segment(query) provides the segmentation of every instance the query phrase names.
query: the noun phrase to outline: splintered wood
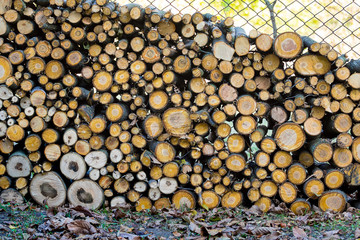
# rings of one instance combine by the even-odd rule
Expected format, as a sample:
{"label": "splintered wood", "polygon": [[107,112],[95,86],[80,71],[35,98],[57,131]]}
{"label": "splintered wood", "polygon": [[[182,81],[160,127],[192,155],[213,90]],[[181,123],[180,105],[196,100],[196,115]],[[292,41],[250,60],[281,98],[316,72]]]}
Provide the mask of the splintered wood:
{"label": "splintered wood", "polygon": [[0,179],[1,198],[5,201],[28,199],[54,208],[66,203],[93,208],[131,203],[138,211],[154,207],[158,209],[170,207],[183,208],[203,207],[209,209],[220,206],[228,208],[256,205],[266,213],[271,205],[283,202],[296,214],[304,213],[315,204],[323,210],[343,211],[348,203],[356,202],[355,191],[360,185],[360,60],[350,60],[333,50],[329,44],[316,42],[308,37],[302,37],[294,32],[280,33],[276,39],[254,30],[247,33],[230,18],[220,20],[214,15],[198,13],[181,15],[135,4],[122,5],[105,0],[4,0],[0,7]]}

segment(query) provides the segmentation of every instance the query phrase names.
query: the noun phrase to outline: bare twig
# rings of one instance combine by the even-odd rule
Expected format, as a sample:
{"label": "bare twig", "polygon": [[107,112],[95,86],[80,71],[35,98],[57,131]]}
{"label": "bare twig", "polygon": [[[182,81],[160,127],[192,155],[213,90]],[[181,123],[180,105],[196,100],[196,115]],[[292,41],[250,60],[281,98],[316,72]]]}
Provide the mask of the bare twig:
{"label": "bare twig", "polygon": [[278,0],[274,0],[271,4],[269,1],[270,0],[264,0],[265,3],[268,9],[269,9],[270,15],[271,20],[273,29],[273,35],[275,39],[277,36],[277,28],[276,24],[274,11],[274,7],[277,1]]}

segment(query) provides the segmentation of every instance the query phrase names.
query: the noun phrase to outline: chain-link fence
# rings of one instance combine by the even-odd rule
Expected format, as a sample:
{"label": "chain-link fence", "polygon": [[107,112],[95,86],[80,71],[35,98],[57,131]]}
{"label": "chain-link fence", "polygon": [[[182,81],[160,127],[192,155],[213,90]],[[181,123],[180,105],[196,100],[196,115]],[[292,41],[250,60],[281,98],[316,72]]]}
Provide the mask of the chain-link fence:
{"label": "chain-link fence", "polygon": [[342,54],[346,54],[350,58],[356,59],[360,58],[360,0],[259,0],[125,0],[127,1],[120,0],[122,5],[131,2],[138,3],[145,7],[151,5],[161,10],[184,14],[199,11],[203,13],[209,13],[223,17],[233,17],[237,26],[241,26],[248,32],[254,28],[263,33],[273,34],[273,28],[270,14],[272,6],[276,25],[277,32],[295,31],[301,35],[309,36],[319,42],[324,41],[332,45],[336,51]]}

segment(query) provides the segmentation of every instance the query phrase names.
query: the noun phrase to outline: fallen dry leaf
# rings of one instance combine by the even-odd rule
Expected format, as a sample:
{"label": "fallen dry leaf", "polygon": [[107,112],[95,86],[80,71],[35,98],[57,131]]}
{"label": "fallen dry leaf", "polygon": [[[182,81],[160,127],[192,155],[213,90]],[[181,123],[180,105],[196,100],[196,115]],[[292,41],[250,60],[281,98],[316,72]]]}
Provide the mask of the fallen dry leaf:
{"label": "fallen dry leaf", "polygon": [[339,233],[340,230],[333,230],[331,231],[327,231],[323,233],[323,236],[326,237],[330,237],[338,233]]}
{"label": "fallen dry leaf", "polygon": [[119,240],[125,239],[132,240],[141,240],[141,237],[137,235],[133,234],[126,233],[124,232],[119,232],[116,234]]}
{"label": "fallen dry leaf", "polygon": [[262,240],[275,240],[279,239],[281,235],[278,231],[275,231],[270,234],[266,235],[265,235],[260,238]]}
{"label": "fallen dry leaf", "polygon": [[260,208],[256,205],[253,205],[252,207],[247,210],[243,211],[247,214],[250,215],[261,215],[263,213]]}
{"label": "fallen dry leaf", "polygon": [[257,227],[251,230],[250,231],[251,234],[256,235],[263,235],[271,233],[277,230],[277,228],[271,227]]}
{"label": "fallen dry leaf", "polygon": [[360,238],[360,229],[359,228],[355,230],[355,238]]}
{"label": "fallen dry leaf", "polygon": [[304,230],[300,228],[295,226],[293,229],[293,231],[294,237],[302,239],[306,239],[308,238],[307,235]]}
{"label": "fallen dry leaf", "polygon": [[190,222],[190,223],[189,227],[190,231],[194,232],[198,234],[201,234],[201,228],[193,222]]}
{"label": "fallen dry leaf", "polygon": [[6,226],[2,224],[0,224],[0,230],[8,231],[11,229]]}
{"label": "fallen dry leaf", "polygon": [[50,218],[49,223],[49,227],[53,230],[58,230],[63,228],[68,224],[74,221],[73,220],[73,219],[65,217],[62,213],[59,213],[55,216]]}
{"label": "fallen dry leaf", "polygon": [[225,228],[220,228],[210,229],[206,228],[207,233],[211,236],[215,236],[219,234],[220,233],[221,233],[225,230],[227,229]]}
{"label": "fallen dry leaf", "polygon": [[96,228],[88,222],[84,220],[76,220],[68,224],[67,225],[68,230],[76,234],[93,234],[97,232]]}
{"label": "fallen dry leaf", "polygon": [[183,235],[177,231],[175,231],[174,233],[173,231],[173,236],[176,237],[180,237]]}

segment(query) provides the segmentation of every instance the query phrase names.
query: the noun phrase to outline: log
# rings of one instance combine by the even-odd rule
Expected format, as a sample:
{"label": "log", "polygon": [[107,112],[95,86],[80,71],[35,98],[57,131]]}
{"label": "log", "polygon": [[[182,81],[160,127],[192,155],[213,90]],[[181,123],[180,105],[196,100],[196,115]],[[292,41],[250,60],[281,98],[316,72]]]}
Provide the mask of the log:
{"label": "log", "polygon": [[319,198],[318,207],[323,211],[331,210],[337,212],[341,212],[345,210],[346,204],[346,196],[342,191],[336,190],[331,190],[326,192]]}
{"label": "log", "polygon": [[83,157],[77,153],[73,152],[70,152],[65,154],[61,157],[60,164],[60,169],[63,175],[67,178],[73,180],[78,180],[82,179],[85,175],[87,170],[87,167]]}
{"label": "log", "polygon": [[274,50],[275,54],[281,58],[286,59],[292,59],[296,57],[301,53],[303,49],[303,45],[301,37],[297,34],[292,32],[284,32],[286,33],[279,34],[275,40],[274,43]]}
{"label": "log", "polygon": [[30,175],[32,168],[30,161],[25,153],[21,152],[14,152],[9,158],[7,162],[6,167],[7,174],[11,177],[16,178],[23,177],[27,177]]}
{"label": "log", "polygon": [[60,206],[64,204],[66,199],[66,185],[58,174],[54,172],[50,171],[50,172],[36,174],[31,181],[29,188],[30,195],[38,204],[42,205],[46,205],[50,207],[56,207]]}
{"label": "log", "polygon": [[104,196],[102,188],[95,182],[94,182],[89,179],[83,179],[75,181],[69,186],[67,193],[67,197],[69,201],[69,203],[73,205],[74,206],[79,206],[77,205],[85,206],[90,209],[97,209],[102,206],[102,205],[104,201]]}
{"label": "log", "polygon": [[275,135],[276,142],[280,149],[287,151],[295,151],[301,148],[304,144],[306,138],[304,133],[302,129],[299,125],[292,123],[284,123],[276,130]]}
{"label": "log", "polygon": [[21,194],[21,193],[16,190],[12,188],[9,188],[1,192],[0,197],[1,201],[5,203],[9,203],[22,204],[24,203],[24,198]]}

